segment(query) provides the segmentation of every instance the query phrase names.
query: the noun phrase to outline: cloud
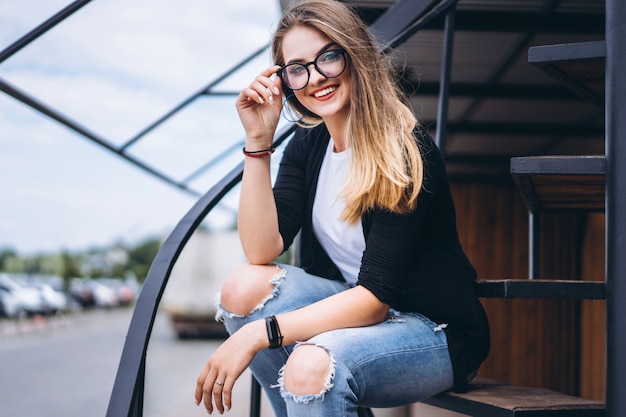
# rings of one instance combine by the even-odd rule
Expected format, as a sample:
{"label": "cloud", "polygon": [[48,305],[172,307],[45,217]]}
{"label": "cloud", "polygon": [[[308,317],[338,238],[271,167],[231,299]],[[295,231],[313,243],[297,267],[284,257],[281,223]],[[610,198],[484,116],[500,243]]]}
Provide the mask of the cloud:
{"label": "cloud", "polygon": [[[111,1],[90,3],[51,31],[0,65],[1,77],[117,145],[123,143],[182,101],[266,43],[279,12],[277,0],[216,2],[189,0],[183,3],[172,0]],[[7,96],[0,94],[0,191],[3,202],[0,208],[0,245],[10,245],[22,251],[54,250],[62,247],[77,248],[149,232],[170,230],[196,200],[167,185],[75,133]],[[234,97],[200,99],[139,141],[128,152],[178,179],[183,179],[232,143],[239,141],[243,134],[234,109]],[[0,12],[0,47],[4,47],[67,4],[50,0],[32,0],[28,2],[9,2]],[[270,62],[268,52],[237,73],[219,88],[237,92]],[[192,183],[205,191],[242,157],[237,153]],[[232,222],[232,212],[223,210],[215,212],[216,223]]]}

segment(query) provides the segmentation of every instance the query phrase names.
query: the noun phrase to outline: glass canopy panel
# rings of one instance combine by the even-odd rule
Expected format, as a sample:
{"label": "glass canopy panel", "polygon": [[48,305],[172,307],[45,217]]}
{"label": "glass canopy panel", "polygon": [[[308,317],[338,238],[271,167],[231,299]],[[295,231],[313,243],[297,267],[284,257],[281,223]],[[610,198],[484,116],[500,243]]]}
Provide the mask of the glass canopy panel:
{"label": "glass canopy panel", "polygon": [[[170,0],[139,0],[131,2],[111,0],[90,3],[8,60],[0,66],[0,77],[76,121],[115,146],[120,146],[147,126],[200,89],[231,70],[233,66],[267,43],[272,27],[279,13],[275,0],[221,2],[208,2],[201,0],[188,0],[183,4]],[[16,38],[15,33],[5,34],[6,28],[1,30],[5,38]],[[27,25],[15,24],[14,32]],[[38,0],[30,3],[46,3],[47,0]],[[31,4],[28,9],[37,9],[37,4]],[[5,20],[12,20],[14,16],[7,16]]]}
{"label": "glass canopy panel", "polygon": [[[89,130],[115,150],[183,102],[224,75],[231,76],[214,86],[217,92],[237,92],[269,63],[269,52],[265,49],[256,60],[241,66],[237,64],[265,46],[280,12],[276,0],[212,2],[189,0],[183,4],[172,0],[138,0],[131,2],[110,0],[91,2],[0,64],[0,79]],[[7,244],[23,251],[63,247],[73,248],[120,238],[133,239],[149,233],[169,231],[197,198],[132,165],[44,115],[5,94],[0,95],[0,159],[5,161],[0,172],[6,199],[4,206],[11,224],[0,224],[0,245]],[[202,168],[216,155],[215,148],[241,139],[243,135],[236,115],[233,96],[203,96],[129,147],[127,153],[167,176],[180,181]],[[70,1],[30,0],[26,2],[9,1],[0,8],[0,48],[5,48],[69,5]],[[233,162],[219,163],[188,181],[193,191],[204,191],[233,167]],[[231,220],[233,203],[217,208]],[[164,156],[178,153],[173,164]],[[231,156],[241,159],[240,149]]]}

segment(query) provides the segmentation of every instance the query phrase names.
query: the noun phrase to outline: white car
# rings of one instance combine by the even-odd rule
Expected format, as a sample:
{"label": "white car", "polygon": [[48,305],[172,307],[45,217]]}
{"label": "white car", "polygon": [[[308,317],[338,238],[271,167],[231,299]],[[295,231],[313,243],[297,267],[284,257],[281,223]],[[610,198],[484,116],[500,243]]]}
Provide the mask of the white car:
{"label": "white car", "polygon": [[115,290],[101,283],[96,279],[86,281],[86,284],[91,291],[94,299],[95,306],[99,308],[111,308],[119,306],[119,299],[117,294]]}
{"label": "white car", "polygon": [[36,285],[36,288],[40,293],[45,311],[48,313],[53,314],[67,310],[68,306],[68,302],[67,298],[65,294],[52,288],[52,286],[46,283],[42,284]]}
{"label": "white car", "polygon": [[26,314],[35,314],[44,312],[44,306],[42,297],[38,289],[23,287],[18,284],[6,275],[2,274],[0,277],[0,296],[4,314],[10,318],[19,317]]}

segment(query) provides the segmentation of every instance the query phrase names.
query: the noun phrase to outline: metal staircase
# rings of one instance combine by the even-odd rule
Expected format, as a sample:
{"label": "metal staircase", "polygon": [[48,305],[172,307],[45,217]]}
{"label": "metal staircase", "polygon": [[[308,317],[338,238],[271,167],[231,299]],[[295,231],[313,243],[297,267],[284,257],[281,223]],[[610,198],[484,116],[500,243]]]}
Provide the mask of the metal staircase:
{"label": "metal staircase", "polygon": [[[486,179],[514,181],[529,213],[529,279],[481,279],[477,284],[477,294],[486,299],[541,299],[606,300],[607,327],[606,409],[602,402],[583,400],[546,390],[480,381],[466,397],[447,392],[428,401],[434,405],[478,416],[596,416],[620,417],[626,414],[626,398],[620,392],[626,384],[626,258],[626,122],[626,53],[626,6],[622,0],[591,1],[553,0],[522,2],[511,0],[477,1],[398,0],[392,1],[350,1],[374,30],[384,52],[401,56],[409,65],[402,66],[401,79],[424,123],[436,131],[438,143],[446,158],[451,178],[458,181],[482,181]],[[202,88],[120,147],[110,147],[107,141],[0,78],[0,90],[124,158],[131,163],[175,187],[199,197],[192,209],[182,218],[163,245],[153,263],[133,315],[106,417],[143,416],[146,353],[157,309],[176,260],[200,222],[241,179],[242,164],[235,167],[204,195],[126,152],[127,148],[195,99],[210,92],[214,82]],[[605,281],[538,279],[542,248],[538,247],[542,213],[568,211],[606,213],[606,262]],[[76,1],[0,53],[0,64],[89,2]],[[537,40],[564,39],[571,35],[583,41],[551,45],[536,45]],[[277,145],[289,139],[294,127],[288,125],[275,135]],[[586,153],[577,152],[584,139]],[[529,409],[537,395],[542,401]],[[231,148],[240,148],[239,140]]]}

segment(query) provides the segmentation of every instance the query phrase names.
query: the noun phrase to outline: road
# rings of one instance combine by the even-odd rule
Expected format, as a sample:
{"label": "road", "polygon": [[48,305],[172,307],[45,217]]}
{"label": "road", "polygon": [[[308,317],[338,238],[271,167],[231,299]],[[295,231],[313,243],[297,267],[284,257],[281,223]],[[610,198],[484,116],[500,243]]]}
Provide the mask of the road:
{"label": "road", "polygon": [[[12,322],[4,321],[0,324],[0,417],[96,417],[105,415],[132,311],[125,309],[110,311],[95,311],[49,320],[28,321],[19,328]],[[194,406],[193,394],[195,380],[206,360],[220,341],[179,341],[174,337],[166,317],[158,314],[147,356],[144,417],[183,417],[208,416],[203,408]],[[235,387],[233,410],[228,415],[234,417],[243,417],[249,414],[248,401],[250,378],[246,372]],[[270,416],[268,403],[263,403],[264,415]]]}
{"label": "road", "polygon": [[[30,320],[18,326],[12,321],[0,320],[0,417],[104,417],[106,412],[123,345],[132,314],[130,309],[107,311],[93,311],[45,320]],[[202,406],[196,407],[193,397],[195,381],[202,367],[220,341],[198,340],[180,341],[174,336],[167,317],[158,313],[147,354],[144,417],[204,417],[209,416]],[[233,417],[248,417],[249,411],[250,373],[246,371],[235,386],[233,397],[233,408],[224,416]],[[426,417],[457,417],[461,414],[446,412],[423,405],[414,405],[413,414],[406,408],[375,410],[376,417],[405,417],[410,414]],[[272,417],[271,407],[263,396],[262,417]]]}

